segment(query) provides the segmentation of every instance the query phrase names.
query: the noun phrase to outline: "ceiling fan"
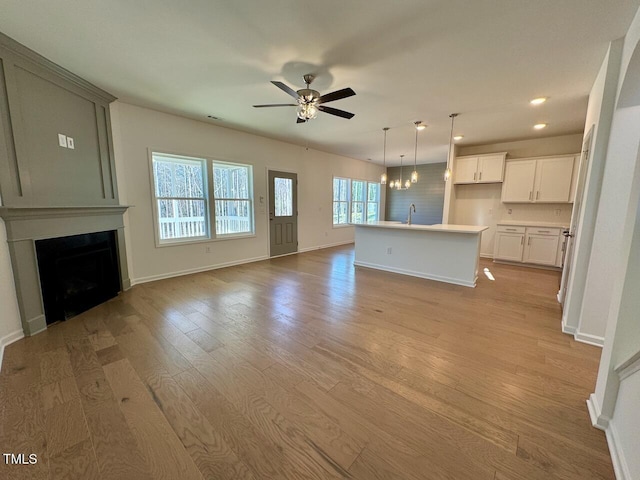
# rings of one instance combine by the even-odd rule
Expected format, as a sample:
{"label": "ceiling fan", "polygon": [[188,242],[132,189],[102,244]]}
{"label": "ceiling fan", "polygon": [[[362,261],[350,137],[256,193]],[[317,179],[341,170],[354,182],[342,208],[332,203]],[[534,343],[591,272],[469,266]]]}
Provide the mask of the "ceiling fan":
{"label": "ceiling fan", "polygon": [[291,106],[297,107],[297,123],[303,123],[316,117],[319,111],[344,118],[351,119],[355,114],[323,105],[323,104],[349,97],[355,95],[355,92],[350,88],[341,89],[321,96],[319,92],[310,88],[310,85],[316,77],[310,73],[303,76],[306,88],[295,91],[284,83],[277,81],[270,82],[295,99],[297,103],[281,104],[253,105],[257,108]]}

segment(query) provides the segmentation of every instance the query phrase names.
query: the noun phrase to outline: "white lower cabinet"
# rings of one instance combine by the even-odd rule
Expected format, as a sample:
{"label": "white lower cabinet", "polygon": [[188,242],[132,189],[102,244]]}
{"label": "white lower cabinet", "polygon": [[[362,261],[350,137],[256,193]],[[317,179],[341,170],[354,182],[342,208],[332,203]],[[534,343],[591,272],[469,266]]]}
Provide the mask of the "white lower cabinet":
{"label": "white lower cabinet", "polygon": [[562,247],[561,236],[561,228],[553,227],[540,227],[504,225],[498,223],[494,251],[494,260],[498,260],[559,267],[559,263],[562,256],[559,251]]}

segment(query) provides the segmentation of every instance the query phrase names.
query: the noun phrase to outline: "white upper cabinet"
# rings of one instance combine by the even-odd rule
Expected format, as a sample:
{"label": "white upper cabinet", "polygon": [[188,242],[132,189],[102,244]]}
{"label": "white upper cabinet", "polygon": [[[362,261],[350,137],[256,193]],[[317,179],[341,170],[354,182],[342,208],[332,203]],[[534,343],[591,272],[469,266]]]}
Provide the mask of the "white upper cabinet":
{"label": "white upper cabinet", "polygon": [[574,165],[576,156],[567,156],[520,160],[513,160],[506,162],[504,181],[502,191],[502,202],[521,203],[572,203],[571,192],[572,182],[574,175]]}
{"label": "white upper cabinet", "polygon": [[533,200],[533,195],[536,167],[536,160],[528,161],[511,161],[506,163],[505,172],[505,180],[502,187],[502,202],[529,202]]}
{"label": "white upper cabinet", "polygon": [[503,175],[506,153],[459,157],[455,158],[455,167],[454,184],[460,184],[487,183],[499,183],[503,181]]}

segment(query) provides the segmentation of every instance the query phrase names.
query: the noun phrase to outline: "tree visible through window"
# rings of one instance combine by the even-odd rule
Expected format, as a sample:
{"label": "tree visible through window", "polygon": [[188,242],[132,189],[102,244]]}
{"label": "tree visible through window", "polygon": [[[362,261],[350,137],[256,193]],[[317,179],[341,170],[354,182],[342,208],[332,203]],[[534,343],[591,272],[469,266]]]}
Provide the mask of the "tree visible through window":
{"label": "tree visible through window", "polygon": [[207,220],[208,216],[207,207],[205,160],[164,155],[153,154],[153,168],[159,227],[159,241],[168,241],[183,238],[208,237]]}
{"label": "tree visible through window", "polygon": [[213,162],[213,173],[215,212],[215,227],[216,235],[233,235],[253,232],[253,211],[251,197],[251,166]]}
{"label": "tree visible through window", "polygon": [[362,180],[334,177],[333,182],[333,225],[345,225],[349,223],[362,223],[376,221],[379,219],[380,184]]}

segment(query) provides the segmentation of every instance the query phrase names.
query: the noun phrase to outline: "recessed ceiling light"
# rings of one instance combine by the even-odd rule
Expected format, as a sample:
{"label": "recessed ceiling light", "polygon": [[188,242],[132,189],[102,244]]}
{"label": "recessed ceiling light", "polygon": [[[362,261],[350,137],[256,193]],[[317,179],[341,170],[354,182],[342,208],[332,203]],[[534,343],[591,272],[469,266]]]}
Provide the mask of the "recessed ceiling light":
{"label": "recessed ceiling light", "polygon": [[457,135],[452,138],[456,141],[457,141],[461,140],[464,136],[462,135]]}
{"label": "recessed ceiling light", "polygon": [[530,104],[535,105],[539,105],[547,101],[547,97],[537,97],[539,98],[535,98],[530,101]]}
{"label": "recessed ceiling light", "polygon": [[543,129],[547,127],[547,124],[545,123],[541,123],[534,125],[533,129],[539,130]]}

